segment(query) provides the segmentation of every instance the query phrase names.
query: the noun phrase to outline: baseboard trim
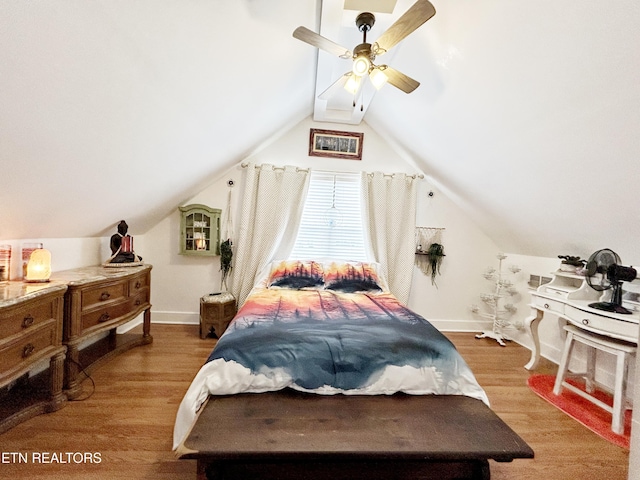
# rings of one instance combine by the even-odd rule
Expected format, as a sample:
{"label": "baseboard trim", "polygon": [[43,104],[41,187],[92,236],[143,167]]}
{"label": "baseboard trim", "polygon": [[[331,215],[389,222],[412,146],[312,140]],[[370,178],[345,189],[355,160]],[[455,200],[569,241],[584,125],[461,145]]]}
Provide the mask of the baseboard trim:
{"label": "baseboard trim", "polygon": [[[491,328],[491,323],[472,320],[456,320],[447,319],[443,320],[429,320],[439,331],[462,332],[475,332],[479,333],[483,331]],[[199,313],[195,312],[156,311],[152,310],[151,315],[152,323],[165,324],[178,324],[195,325],[199,324]]]}
{"label": "baseboard trim", "polygon": [[151,315],[151,322],[161,324],[171,324],[194,325],[199,325],[199,312],[186,312],[164,311],[156,311],[152,310]]}
{"label": "baseboard trim", "polygon": [[[442,332],[461,332],[480,333],[492,328],[491,322],[474,320],[460,319],[430,319],[429,322]],[[151,323],[162,324],[195,325],[199,325],[199,312],[156,311],[152,310],[151,315]],[[123,326],[121,334],[142,323],[141,316],[135,320]],[[547,346],[542,344],[542,356],[547,357]],[[514,338],[513,341],[529,349],[530,347]]]}
{"label": "baseboard trim", "polygon": [[492,328],[492,324],[486,321],[468,320],[444,319],[429,319],[429,322],[439,330],[445,332],[475,332],[479,333]]}

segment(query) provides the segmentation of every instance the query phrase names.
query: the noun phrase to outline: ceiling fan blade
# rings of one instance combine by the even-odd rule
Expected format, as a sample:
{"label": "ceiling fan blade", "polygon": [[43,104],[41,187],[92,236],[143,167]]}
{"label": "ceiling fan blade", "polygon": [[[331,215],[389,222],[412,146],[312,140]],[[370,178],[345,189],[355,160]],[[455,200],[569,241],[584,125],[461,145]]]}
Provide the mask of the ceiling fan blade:
{"label": "ceiling fan blade", "polygon": [[420,84],[419,82],[408,76],[390,67],[384,65],[379,67],[381,68],[388,79],[387,82],[406,93],[410,93],[414,91]]}
{"label": "ceiling fan blade", "polygon": [[327,100],[333,96],[336,92],[343,88],[349,78],[352,74],[352,72],[348,72],[343,75],[317,97],[322,100]]}
{"label": "ceiling fan blade", "polygon": [[436,12],[434,6],[427,0],[419,0],[411,7],[393,24],[380,36],[374,45],[375,55],[381,55],[385,53],[435,15]]}
{"label": "ceiling fan blade", "polygon": [[350,50],[312,31],[305,27],[299,26],[293,33],[293,37],[320,49],[324,50],[337,56],[343,58],[352,58],[352,54]]}

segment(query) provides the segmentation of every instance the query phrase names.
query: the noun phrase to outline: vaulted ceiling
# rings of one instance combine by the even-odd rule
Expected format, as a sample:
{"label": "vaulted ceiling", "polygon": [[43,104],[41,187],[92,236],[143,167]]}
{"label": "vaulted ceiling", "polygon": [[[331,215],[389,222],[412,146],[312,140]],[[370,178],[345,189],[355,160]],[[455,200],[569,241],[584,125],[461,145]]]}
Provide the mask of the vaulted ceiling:
{"label": "vaulted ceiling", "polygon": [[[353,23],[357,11],[344,9],[341,0],[241,0],[98,0],[84,3],[71,0],[0,0],[0,239],[100,236],[125,217],[143,233],[210,180],[308,116],[342,108],[334,103],[318,106],[316,96],[348,69],[291,35],[301,24],[351,48],[361,39]],[[398,46],[386,62],[422,83],[409,95],[387,85],[368,101],[363,120],[456,202],[507,252],[546,256],[612,247],[627,261],[640,261],[636,242],[640,235],[640,214],[637,207],[640,176],[640,6],[632,0],[601,2],[590,0],[515,2],[511,0],[432,0],[438,13]],[[398,0],[392,14],[379,14],[371,39],[413,4],[412,0]]]}

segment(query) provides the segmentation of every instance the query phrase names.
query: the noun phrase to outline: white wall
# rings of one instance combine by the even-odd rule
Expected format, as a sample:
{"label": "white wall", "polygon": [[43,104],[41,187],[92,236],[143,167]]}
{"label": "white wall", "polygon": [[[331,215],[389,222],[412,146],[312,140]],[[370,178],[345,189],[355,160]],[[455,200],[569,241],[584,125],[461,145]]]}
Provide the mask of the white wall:
{"label": "white wall", "polygon": [[[43,247],[51,252],[52,272],[59,271],[102,263],[111,255],[109,247],[109,238],[94,237],[90,238],[37,238],[5,240],[0,239],[0,245],[8,244],[12,246],[11,271],[10,280],[22,280],[22,244],[27,243],[38,242],[43,244]],[[114,226],[114,234],[116,230]]]}
{"label": "white wall", "polygon": [[[198,257],[179,254],[180,248],[180,214],[176,206],[176,210],[145,234],[144,251],[139,251],[146,261],[153,265],[151,294],[152,312],[152,322],[181,323],[199,323],[199,299],[205,294],[220,290],[220,265],[219,256],[209,257]],[[241,176],[241,169],[235,168],[216,179],[210,186],[190,199],[185,204],[199,203],[222,210],[224,215],[229,191],[226,180],[232,179],[238,184]],[[239,186],[235,186],[232,191],[233,204],[237,205],[239,197]],[[234,207],[232,219],[238,209]]]}
{"label": "white wall", "polygon": [[[445,228],[441,233],[441,240],[445,255],[441,267],[441,275],[437,275],[435,281],[436,285],[432,285],[430,276],[424,274],[415,266],[409,306],[432,322],[439,329],[452,331],[481,331],[490,327],[489,322],[471,313],[470,305],[480,303],[479,295],[485,292],[488,286],[481,274],[487,266],[495,263],[495,257],[500,248],[480,230],[477,225],[443,194],[426,182],[422,182],[418,192],[416,226]],[[434,196],[428,196],[431,191]]]}
{"label": "white wall", "polygon": [[[480,323],[473,319],[467,305],[476,303],[483,286],[480,274],[486,263],[493,259],[498,250],[494,243],[476,227],[472,221],[424,179],[419,186],[417,224],[421,226],[437,226],[446,228],[443,238],[446,256],[437,282],[438,289],[416,268],[414,272],[414,284],[409,306],[438,326],[466,330],[480,328]],[[355,127],[313,122],[310,118],[301,122],[275,141],[243,162],[268,163],[280,166],[289,165],[332,171],[381,171],[389,173],[398,172],[411,174],[419,173],[400,156],[365,123]],[[219,257],[193,257],[178,255],[180,217],[177,209],[145,235],[145,251],[137,251],[154,265],[152,293],[153,321],[198,323],[199,297],[207,293],[220,290]],[[314,157],[308,155],[309,128],[316,128],[364,132],[363,157],[362,161]],[[237,183],[232,192],[234,203],[232,216],[236,227],[239,221],[238,205],[244,169],[238,166],[214,178],[209,186],[184,203],[201,203],[225,211],[228,193],[227,180],[232,179]],[[428,197],[428,191],[434,191],[434,197]]]}

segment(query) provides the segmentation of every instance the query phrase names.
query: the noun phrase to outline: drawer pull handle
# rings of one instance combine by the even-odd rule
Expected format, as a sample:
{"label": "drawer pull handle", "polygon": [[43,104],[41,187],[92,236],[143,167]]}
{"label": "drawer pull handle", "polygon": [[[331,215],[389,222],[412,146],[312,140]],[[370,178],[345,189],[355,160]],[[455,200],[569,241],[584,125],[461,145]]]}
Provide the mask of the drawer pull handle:
{"label": "drawer pull handle", "polygon": [[135,285],[136,290],[137,289],[141,288],[142,285],[140,281],[137,281]]}
{"label": "drawer pull handle", "polygon": [[139,298],[135,300],[135,305],[138,306],[142,303],[140,299]]}
{"label": "drawer pull handle", "polygon": [[105,301],[109,299],[110,298],[110,294],[107,292],[103,292],[100,297],[100,298],[101,301]]}
{"label": "drawer pull handle", "polygon": [[104,313],[99,317],[98,322],[100,322],[100,323],[108,321],[110,319],[110,315],[108,313]]}
{"label": "drawer pull handle", "polygon": [[22,356],[22,358],[26,358],[33,354],[35,350],[35,346],[33,344],[29,343],[30,344],[25,345],[23,349]]}
{"label": "drawer pull handle", "polygon": [[587,325],[589,324],[589,320],[587,319],[582,319],[582,323],[583,325]]}
{"label": "drawer pull handle", "polygon": [[34,317],[30,315],[27,315],[27,316],[23,318],[22,324],[22,328],[27,328],[34,324]]}
{"label": "drawer pull handle", "polygon": [[550,307],[551,306],[547,303],[545,303],[544,306],[545,309],[549,309]]}

